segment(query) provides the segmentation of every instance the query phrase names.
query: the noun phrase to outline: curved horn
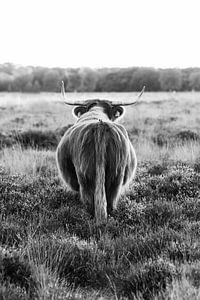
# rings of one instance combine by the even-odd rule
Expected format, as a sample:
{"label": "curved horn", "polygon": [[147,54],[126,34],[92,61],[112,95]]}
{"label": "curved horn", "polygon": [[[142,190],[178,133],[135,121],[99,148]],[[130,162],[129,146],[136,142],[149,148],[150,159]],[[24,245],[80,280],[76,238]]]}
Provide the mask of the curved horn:
{"label": "curved horn", "polygon": [[126,102],[128,101],[124,102],[126,101],[122,102],[124,101],[120,102],[119,100],[119,102],[117,101],[111,104],[115,105],[126,106],[135,104],[139,99],[142,95],[145,90],[145,85],[142,90],[138,96],[137,97],[135,101],[133,102]]}
{"label": "curved horn", "polygon": [[61,91],[62,97],[64,100],[65,104],[70,105],[76,106],[80,105],[84,105],[84,101],[69,101],[71,102],[66,101],[65,90],[64,83],[62,80],[61,85]]}

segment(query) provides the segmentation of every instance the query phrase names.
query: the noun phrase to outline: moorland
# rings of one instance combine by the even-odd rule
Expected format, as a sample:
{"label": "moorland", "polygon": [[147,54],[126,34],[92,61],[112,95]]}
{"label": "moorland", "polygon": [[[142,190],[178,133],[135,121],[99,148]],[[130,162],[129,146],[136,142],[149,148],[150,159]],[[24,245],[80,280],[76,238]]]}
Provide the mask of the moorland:
{"label": "moorland", "polygon": [[[58,143],[65,131],[74,121],[70,107],[65,106],[57,93],[42,93],[38,94],[0,93],[0,299],[167,299],[200,299],[200,92],[170,93],[146,93],[136,105],[127,109],[124,118],[119,121],[127,130],[138,156],[138,166],[136,177],[121,197],[118,208],[105,224],[97,225],[80,202],[78,195],[64,186],[58,175],[55,158],[55,151]],[[70,93],[66,96],[73,99],[97,98],[114,100],[134,98],[136,93]]]}

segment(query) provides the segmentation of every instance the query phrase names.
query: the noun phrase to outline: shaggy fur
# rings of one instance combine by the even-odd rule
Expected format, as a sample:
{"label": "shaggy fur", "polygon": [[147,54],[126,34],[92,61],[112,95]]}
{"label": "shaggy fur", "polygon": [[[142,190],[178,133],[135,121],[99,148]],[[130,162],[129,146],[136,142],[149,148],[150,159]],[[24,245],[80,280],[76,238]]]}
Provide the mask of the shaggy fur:
{"label": "shaggy fur", "polygon": [[126,185],[133,177],[135,173],[137,163],[136,156],[125,129],[123,126],[113,122],[112,120],[116,119],[116,115],[122,114],[123,108],[112,107],[109,103],[103,101],[91,100],[86,108],[81,107],[74,110],[75,116],[79,115],[79,119],[72,127],[68,129],[58,146],[57,153],[57,165],[64,182],[70,186],[74,190],[80,192],[81,199],[88,209],[95,217],[98,223],[104,221],[111,212],[116,208],[118,200],[122,187]]}

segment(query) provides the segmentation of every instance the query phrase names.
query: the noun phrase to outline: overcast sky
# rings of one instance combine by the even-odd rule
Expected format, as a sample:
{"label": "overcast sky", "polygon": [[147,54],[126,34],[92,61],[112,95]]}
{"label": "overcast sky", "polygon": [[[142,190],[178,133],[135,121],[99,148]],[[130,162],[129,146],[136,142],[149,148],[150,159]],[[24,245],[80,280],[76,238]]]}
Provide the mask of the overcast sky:
{"label": "overcast sky", "polygon": [[0,0],[0,63],[9,62],[25,65],[39,65],[53,67],[57,66],[64,67],[116,67],[139,66],[166,67],[181,67],[200,66],[200,0],[194,0],[67,0]]}

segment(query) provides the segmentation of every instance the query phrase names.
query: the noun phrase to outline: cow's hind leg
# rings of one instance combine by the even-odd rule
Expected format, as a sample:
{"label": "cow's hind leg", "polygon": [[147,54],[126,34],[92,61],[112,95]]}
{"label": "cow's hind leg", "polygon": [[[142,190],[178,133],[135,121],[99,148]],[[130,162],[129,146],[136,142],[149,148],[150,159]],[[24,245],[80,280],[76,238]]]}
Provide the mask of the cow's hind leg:
{"label": "cow's hind leg", "polygon": [[106,191],[107,207],[107,211],[108,215],[112,214],[113,210],[114,210],[117,208],[117,204],[119,199],[120,193],[121,192],[123,177],[122,179],[121,175],[117,177],[116,177],[111,180],[107,180],[106,185]]}
{"label": "cow's hind leg", "polygon": [[89,214],[93,217],[95,216],[94,203],[94,198],[93,194],[92,194],[87,191],[88,190],[81,187],[80,190],[80,194],[81,200]]}
{"label": "cow's hind leg", "polygon": [[94,188],[95,190],[94,184],[94,180],[88,177],[81,174],[80,175],[79,173],[78,178],[80,185],[80,194],[81,200],[86,207],[87,211],[94,217],[95,213],[94,206]]}
{"label": "cow's hind leg", "polygon": [[63,148],[59,147],[57,151],[57,163],[60,174],[63,180],[66,184],[70,186],[71,189],[78,192],[79,190],[79,185],[76,172],[75,167],[70,157],[67,153]]}

